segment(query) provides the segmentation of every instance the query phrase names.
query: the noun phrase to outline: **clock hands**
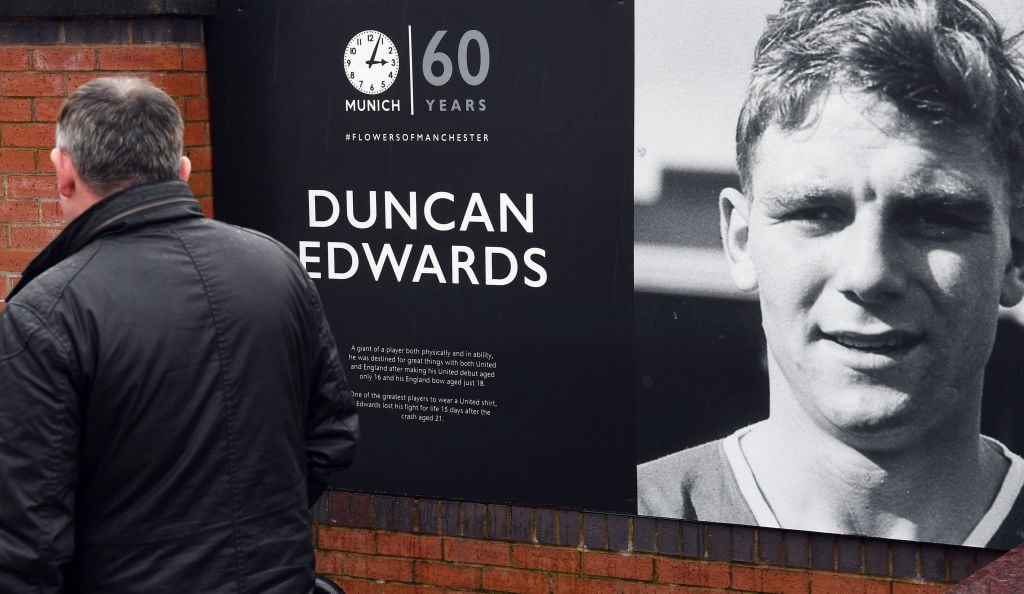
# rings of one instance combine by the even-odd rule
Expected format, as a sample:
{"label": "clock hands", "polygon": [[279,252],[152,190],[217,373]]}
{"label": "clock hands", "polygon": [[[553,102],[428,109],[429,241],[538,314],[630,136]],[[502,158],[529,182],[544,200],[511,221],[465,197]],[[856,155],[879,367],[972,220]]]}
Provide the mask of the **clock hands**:
{"label": "clock hands", "polygon": [[375,58],[382,38],[378,35],[376,43],[369,60],[365,62],[370,68],[375,64],[379,64],[383,65],[387,63],[383,59],[378,62]]}
{"label": "clock hands", "polygon": [[[399,58],[394,44],[388,36],[376,30],[365,30],[353,36],[346,46],[344,67],[347,79],[357,91],[370,95],[375,95],[384,91],[391,87],[398,73]],[[376,64],[382,65],[377,69],[371,68]],[[368,46],[373,42],[373,47]]]}

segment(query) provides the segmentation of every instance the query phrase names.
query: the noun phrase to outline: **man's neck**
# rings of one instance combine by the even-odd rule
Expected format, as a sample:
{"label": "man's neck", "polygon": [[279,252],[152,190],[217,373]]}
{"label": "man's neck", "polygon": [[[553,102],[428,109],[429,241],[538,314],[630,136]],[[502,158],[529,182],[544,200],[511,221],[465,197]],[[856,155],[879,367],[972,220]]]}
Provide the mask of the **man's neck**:
{"label": "man's neck", "polygon": [[809,423],[794,422],[785,416],[775,416],[756,427],[741,440],[740,447],[767,502],[782,527],[937,542],[962,543],[990,506],[1006,474],[1009,462],[979,435],[978,431],[956,430],[944,432],[941,447],[927,440],[898,451],[865,453]]}

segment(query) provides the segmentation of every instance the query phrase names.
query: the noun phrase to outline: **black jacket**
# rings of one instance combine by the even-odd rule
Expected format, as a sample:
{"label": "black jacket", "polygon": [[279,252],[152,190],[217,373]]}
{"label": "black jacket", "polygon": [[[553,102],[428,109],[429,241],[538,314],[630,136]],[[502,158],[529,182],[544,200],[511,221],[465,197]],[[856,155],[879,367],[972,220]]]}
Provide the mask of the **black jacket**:
{"label": "black jacket", "polygon": [[354,454],[359,425],[336,348],[315,289],[293,253],[262,234],[204,218],[186,183],[171,181],[134,187],[104,199],[79,216],[29,265],[0,316],[0,592],[299,593],[312,589],[314,561],[308,507],[322,489],[328,472],[348,466]]}

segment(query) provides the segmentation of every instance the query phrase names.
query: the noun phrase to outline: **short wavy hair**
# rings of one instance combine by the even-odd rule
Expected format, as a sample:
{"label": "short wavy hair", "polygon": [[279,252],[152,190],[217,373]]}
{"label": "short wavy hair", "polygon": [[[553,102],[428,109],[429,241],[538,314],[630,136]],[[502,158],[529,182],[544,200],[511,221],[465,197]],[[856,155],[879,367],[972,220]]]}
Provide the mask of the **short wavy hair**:
{"label": "short wavy hair", "polygon": [[178,107],[168,95],[144,79],[127,77],[104,77],[87,82],[70,95],[60,110],[57,121],[56,147],[69,155],[79,175],[94,192],[104,195],[127,186],[178,178],[183,147],[183,123]]}
{"label": "short wavy hair", "polygon": [[849,88],[877,94],[915,121],[969,132],[986,142],[1007,173],[1010,193],[1019,205],[1024,189],[1024,83],[1017,37],[1009,38],[988,13],[973,0],[786,0],[779,12],[768,19],[767,27],[756,47],[752,74],[737,126],[737,162],[744,191],[750,193],[751,173],[757,142],[771,124],[790,130],[805,124],[817,99],[832,88]]}

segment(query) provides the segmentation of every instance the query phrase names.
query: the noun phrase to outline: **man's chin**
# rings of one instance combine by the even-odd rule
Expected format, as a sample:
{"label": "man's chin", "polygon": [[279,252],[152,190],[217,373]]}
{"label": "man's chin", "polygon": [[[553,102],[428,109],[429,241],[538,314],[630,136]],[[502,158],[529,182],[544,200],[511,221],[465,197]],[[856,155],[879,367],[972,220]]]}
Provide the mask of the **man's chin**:
{"label": "man's chin", "polygon": [[865,448],[874,449],[900,445],[920,423],[913,422],[912,406],[908,395],[896,391],[884,390],[866,392],[861,387],[850,401],[831,403],[834,405],[822,411],[833,433],[859,449]]}

